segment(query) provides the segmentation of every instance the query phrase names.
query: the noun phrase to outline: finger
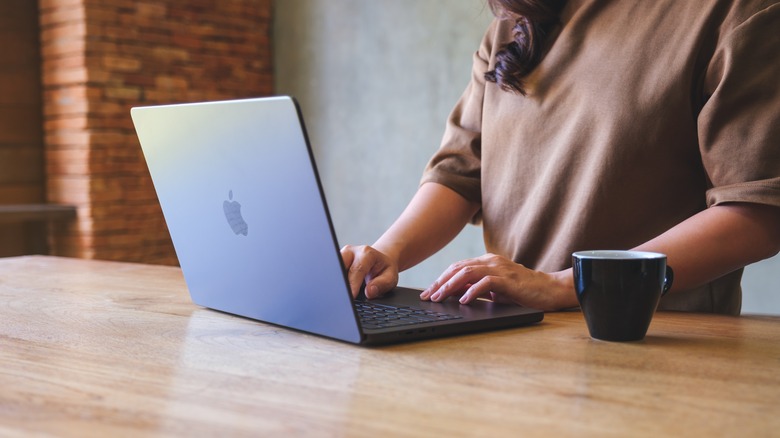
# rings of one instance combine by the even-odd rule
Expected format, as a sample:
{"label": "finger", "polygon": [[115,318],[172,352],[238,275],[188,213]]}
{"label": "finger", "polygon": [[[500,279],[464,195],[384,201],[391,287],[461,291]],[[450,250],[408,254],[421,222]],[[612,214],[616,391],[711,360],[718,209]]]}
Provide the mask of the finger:
{"label": "finger", "polygon": [[464,260],[452,264],[419,296],[423,300],[432,300],[432,297],[444,288],[459,271],[464,266],[469,263],[470,260]]}
{"label": "finger", "polygon": [[489,274],[489,268],[481,265],[470,265],[463,266],[445,283],[435,292],[430,297],[431,301],[438,302],[442,301],[455,294],[463,293],[469,289],[469,285],[476,283]]}
{"label": "finger", "polygon": [[375,252],[375,261],[373,267],[367,277],[368,286],[367,293],[367,297],[372,298],[377,298],[392,290],[398,285],[399,275],[398,267],[390,259],[380,252]]}
{"label": "finger", "polygon": [[373,263],[373,257],[368,253],[355,255],[355,258],[349,268],[348,273],[348,280],[353,297],[357,297],[364,282],[370,270]]}
{"label": "finger", "polygon": [[354,261],[355,257],[353,249],[351,246],[347,245],[342,248],[340,252],[345,269],[349,269]]}
{"label": "finger", "polygon": [[458,271],[464,267],[476,262],[476,259],[467,259],[452,264],[425,290],[421,293],[420,297],[422,300],[426,300],[430,299],[432,295],[442,288]]}
{"label": "finger", "polygon": [[420,299],[425,300],[429,300],[433,294],[439,290],[454,274],[452,265],[447,269],[426,289],[420,294]]}
{"label": "finger", "polygon": [[506,296],[491,291],[490,294],[490,299],[495,302],[499,303],[508,304],[517,304]]}
{"label": "finger", "polygon": [[360,285],[359,283],[356,290],[355,286],[355,277],[360,274],[355,274],[352,268],[355,261],[355,256],[354,249],[351,245],[347,245],[340,249],[340,252],[343,264],[347,272],[347,278],[352,296],[356,297],[359,292],[359,289],[362,284],[362,279]]}
{"label": "finger", "polygon": [[397,285],[398,279],[390,270],[385,269],[377,276],[370,275],[366,285],[365,294],[368,299],[374,299],[379,297],[390,291]]}
{"label": "finger", "polygon": [[491,276],[485,276],[469,288],[458,301],[462,304],[468,304],[481,297],[488,296],[496,297],[496,294],[492,291],[499,286],[496,284],[501,280],[497,277]]}
{"label": "finger", "polygon": [[361,289],[363,286],[363,276],[361,276],[360,272],[351,270],[350,271],[348,278],[349,285],[351,293],[353,298],[357,298],[360,293]]}

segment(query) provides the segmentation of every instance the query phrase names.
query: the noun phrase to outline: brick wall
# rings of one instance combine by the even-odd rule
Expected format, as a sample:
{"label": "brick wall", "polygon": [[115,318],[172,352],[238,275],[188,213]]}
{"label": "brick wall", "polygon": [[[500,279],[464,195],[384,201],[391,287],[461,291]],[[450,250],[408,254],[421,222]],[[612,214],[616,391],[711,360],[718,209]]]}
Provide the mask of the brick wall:
{"label": "brick wall", "polygon": [[129,114],[130,107],[137,105],[212,100],[269,95],[273,90],[270,35],[272,0],[39,0],[43,71],[45,144],[48,200],[52,202],[78,205],[78,219],[74,225],[55,234],[52,244],[54,254],[90,258],[174,264],[176,260]]}
{"label": "brick wall", "polygon": [[[3,58],[0,62],[0,204],[21,204],[40,203],[44,201],[43,140],[41,129],[41,87],[38,80],[40,76],[39,41],[37,17],[38,11],[36,3],[28,0],[0,0],[0,52]],[[7,223],[0,218],[0,257],[29,253],[31,236],[41,232],[43,228],[35,224]]]}

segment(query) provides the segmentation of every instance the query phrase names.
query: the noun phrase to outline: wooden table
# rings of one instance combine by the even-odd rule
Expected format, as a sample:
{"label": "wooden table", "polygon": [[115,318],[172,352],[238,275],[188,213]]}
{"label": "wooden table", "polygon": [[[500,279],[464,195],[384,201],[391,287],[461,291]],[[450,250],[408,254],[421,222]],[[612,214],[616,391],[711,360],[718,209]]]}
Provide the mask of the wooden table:
{"label": "wooden table", "polygon": [[190,303],[179,268],[34,256],[0,259],[0,435],[113,436],[479,436],[723,436],[746,437],[780,436],[780,318],[719,316],[672,313],[657,313],[644,342],[610,343],[590,340],[580,312],[547,314],[543,323],[525,328],[373,349],[355,346],[271,326],[200,308]]}

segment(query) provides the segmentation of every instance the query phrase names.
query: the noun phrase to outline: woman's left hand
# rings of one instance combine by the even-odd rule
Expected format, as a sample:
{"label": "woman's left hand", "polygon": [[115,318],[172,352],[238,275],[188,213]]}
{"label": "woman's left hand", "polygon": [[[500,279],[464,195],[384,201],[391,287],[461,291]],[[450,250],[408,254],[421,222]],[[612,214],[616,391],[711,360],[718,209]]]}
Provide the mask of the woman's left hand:
{"label": "woman's left hand", "polygon": [[420,299],[440,302],[454,295],[462,295],[459,300],[461,304],[467,304],[482,296],[499,302],[507,302],[548,311],[557,310],[578,305],[574,289],[572,273],[570,269],[550,274],[529,269],[504,257],[493,254],[487,254],[480,257],[461,261],[453,264],[427,289],[420,294]]}

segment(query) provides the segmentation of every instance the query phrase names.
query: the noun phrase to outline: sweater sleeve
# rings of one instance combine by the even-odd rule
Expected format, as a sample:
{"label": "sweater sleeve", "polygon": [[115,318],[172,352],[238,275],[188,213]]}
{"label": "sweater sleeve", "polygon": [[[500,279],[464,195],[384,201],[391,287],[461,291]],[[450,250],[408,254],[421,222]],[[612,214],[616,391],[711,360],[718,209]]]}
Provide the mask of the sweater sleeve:
{"label": "sweater sleeve", "polygon": [[495,19],[486,32],[479,50],[473,55],[473,65],[471,78],[464,92],[448,118],[441,145],[439,149],[430,160],[422,176],[421,183],[434,182],[441,184],[455,191],[468,200],[474,202],[481,202],[481,134],[485,81],[484,75],[488,70],[492,41],[498,23]]}
{"label": "sweater sleeve", "polygon": [[780,5],[775,4],[753,14],[723,33],[705,73],[703,88],[705,102],[698,117],[699,142],[703,164],[710,182],[707,198],[707,206],[733,202],[744,202],[780,206],[780,63],[777,58],[780,53],[780,33],[777,28],[780,18]]}

